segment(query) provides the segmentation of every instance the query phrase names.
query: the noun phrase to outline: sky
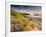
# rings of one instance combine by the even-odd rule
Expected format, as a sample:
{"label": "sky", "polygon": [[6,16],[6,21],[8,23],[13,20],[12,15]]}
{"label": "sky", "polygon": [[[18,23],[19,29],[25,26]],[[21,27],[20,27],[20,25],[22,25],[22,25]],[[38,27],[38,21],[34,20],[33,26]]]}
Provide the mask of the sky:
{"label": "sky", "polygon": [[12,8],[18,12],[25,12],[30,13],[41,12],[42,8],[41,6],[33,6],[29,5],[31,6],[27,5],[11,5],[11,9]]}

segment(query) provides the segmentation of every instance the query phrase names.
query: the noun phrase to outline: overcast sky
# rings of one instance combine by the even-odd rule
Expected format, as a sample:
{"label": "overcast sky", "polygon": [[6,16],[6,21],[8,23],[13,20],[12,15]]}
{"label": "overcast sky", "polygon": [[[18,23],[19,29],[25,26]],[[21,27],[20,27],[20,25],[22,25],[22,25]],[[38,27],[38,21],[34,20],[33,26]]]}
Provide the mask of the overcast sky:
{"label": "overcast sky", "polygon": [[37,12],[41,12],[42,7],[40,6],[34,6],[22,5],[11,5],[11,8],[15,9],[17,12],[31,12],[29,13],[34,12],[32,13]]}

